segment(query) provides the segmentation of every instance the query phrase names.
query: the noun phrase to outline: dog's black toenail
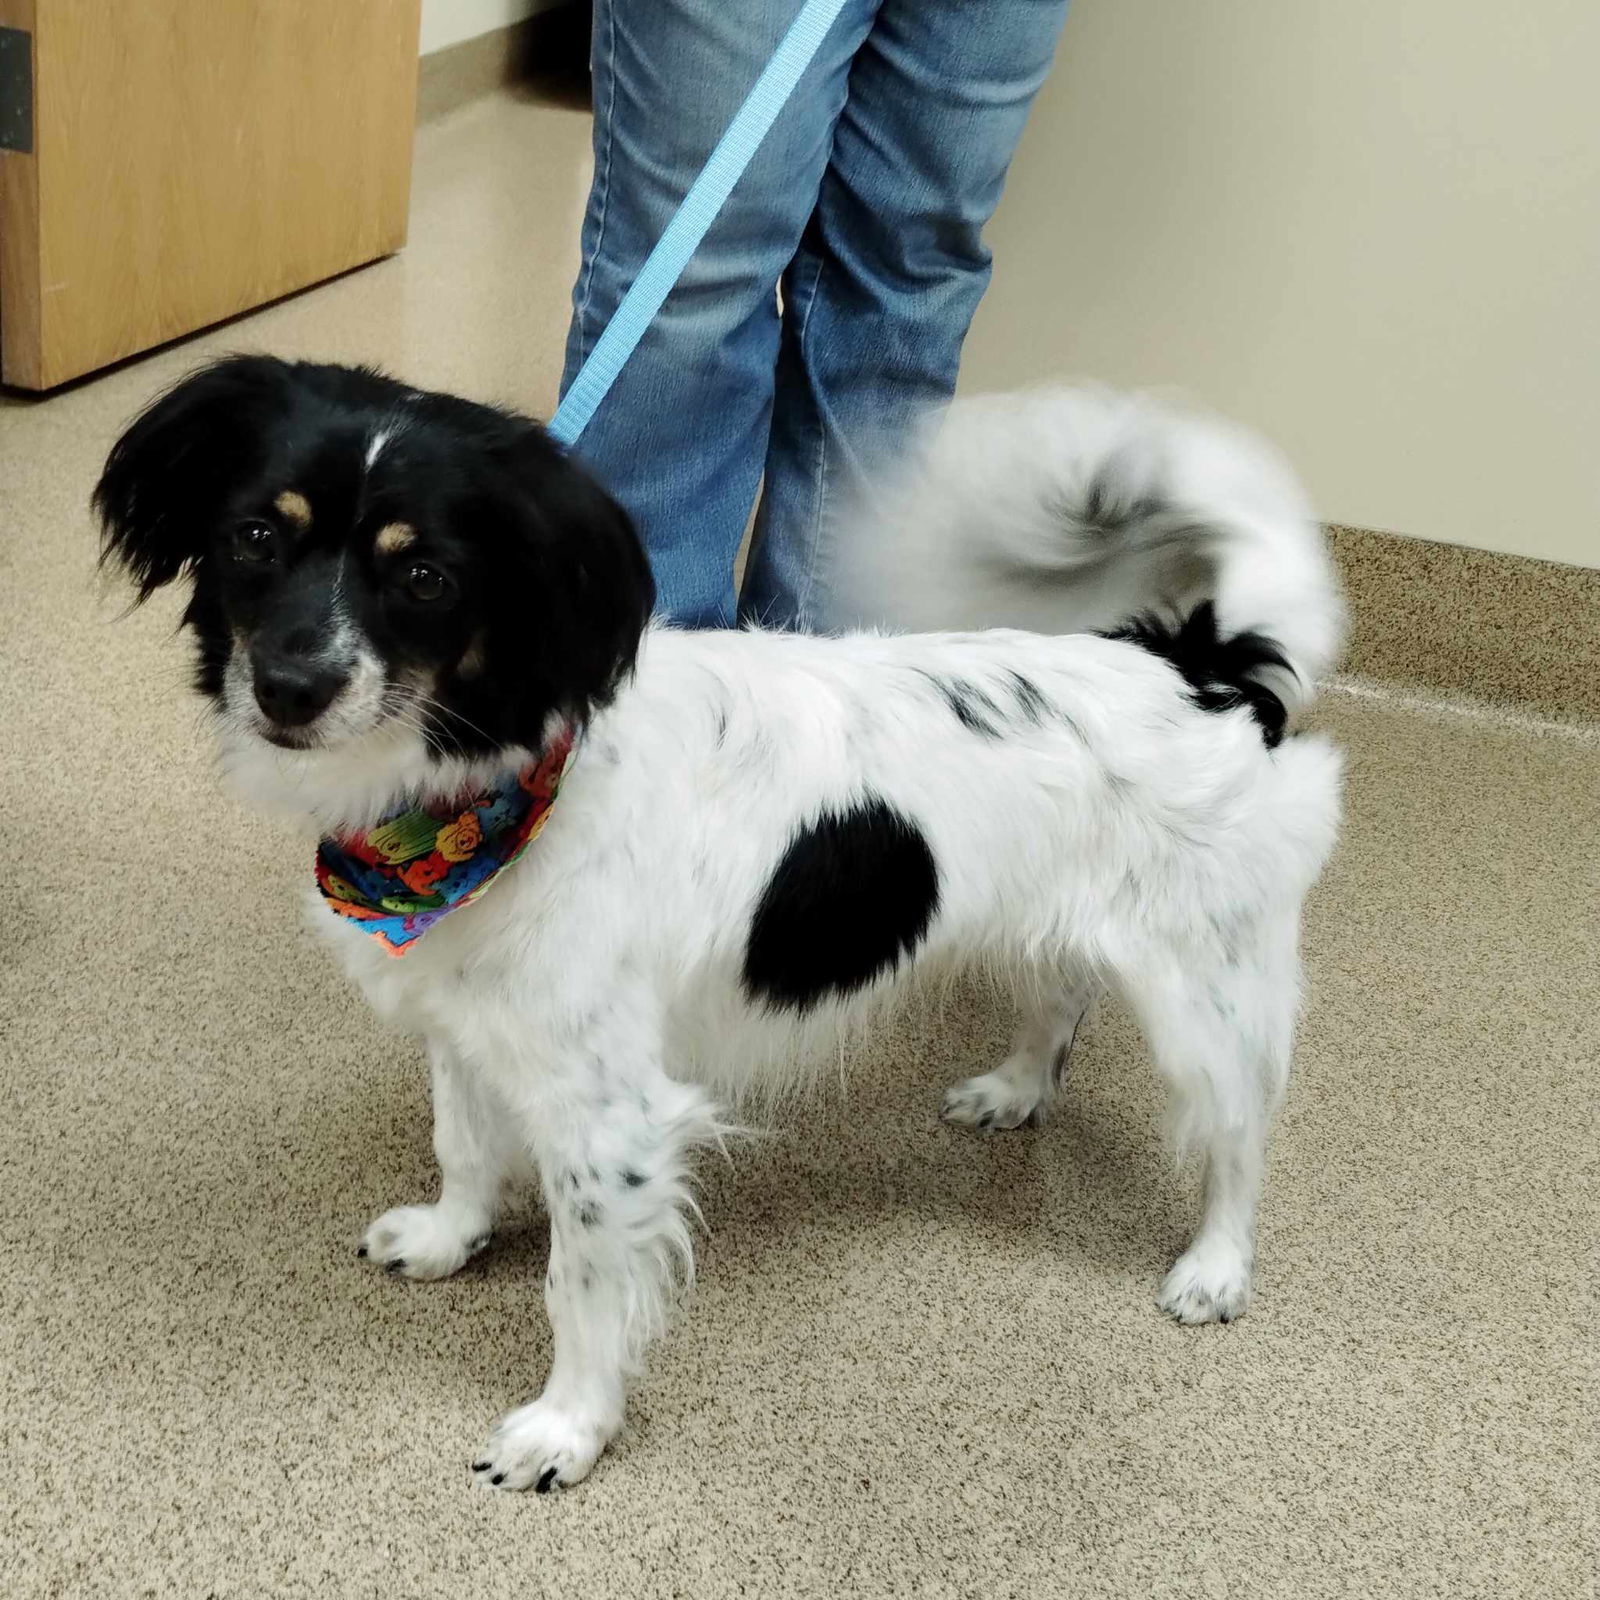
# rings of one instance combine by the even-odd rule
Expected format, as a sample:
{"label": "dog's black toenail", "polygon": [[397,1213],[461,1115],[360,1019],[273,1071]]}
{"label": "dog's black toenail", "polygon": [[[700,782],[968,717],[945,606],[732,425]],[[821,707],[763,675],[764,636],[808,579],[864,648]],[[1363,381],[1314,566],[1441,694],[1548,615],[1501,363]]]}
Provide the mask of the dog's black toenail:
{"label": "dog's black toenail", "polygon": [[406,1267],[406,1262],[404,1258],[397,1258],[387,1264],[386,1270],[392,1274],[396,1274]]}
{"label": "dog's black toenail", "polygon": [[535,1486],[536,1492],[542,1494],[549,1492],[553,1486],[557,1471],[556,1467],[552,1466],[543,1473]]}
{"label": "dog's black toenail", "polygon": [[367,1257],[368,1253],[367,1247],[364,1244],[358,1247],[357,1254],[359,1258],[363,1258]]}
{"label": "dog's black toenail", "polygon": [[488,1460],[483,1460],[472,1463],[471,1470],[476,1473],[487,1471],[491,1467],[492,1462]]}
{"label": "dog's black toenail", "polygon": [[506,1474],[502,1472],[493,1474],[490,1480],[492,1484],[499,1485],[504,1482]]}

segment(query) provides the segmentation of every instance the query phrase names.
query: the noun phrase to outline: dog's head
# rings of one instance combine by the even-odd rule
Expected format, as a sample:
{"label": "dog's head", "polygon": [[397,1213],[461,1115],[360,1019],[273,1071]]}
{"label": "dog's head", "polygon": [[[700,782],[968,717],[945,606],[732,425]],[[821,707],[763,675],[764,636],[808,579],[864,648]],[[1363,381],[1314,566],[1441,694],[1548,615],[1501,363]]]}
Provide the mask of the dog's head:
{"label": "dog's head", "polygon": [[225,360],[192,376],[155,402],[116,442],[95,493],[109,559],[122,563],[145,596],[184,574],[193,578],[185,619],[199,643],[198,685],[244,733],[293,750],[334,749],[399,720],[417,728],[435,755],[475,757],[508,747],[538,748],[552,714],[578,722],[607,700],[630,669],[653,599],[649,570],[627,514],[531,420],[445,395],[419,392],[371,371],[250,356]]}

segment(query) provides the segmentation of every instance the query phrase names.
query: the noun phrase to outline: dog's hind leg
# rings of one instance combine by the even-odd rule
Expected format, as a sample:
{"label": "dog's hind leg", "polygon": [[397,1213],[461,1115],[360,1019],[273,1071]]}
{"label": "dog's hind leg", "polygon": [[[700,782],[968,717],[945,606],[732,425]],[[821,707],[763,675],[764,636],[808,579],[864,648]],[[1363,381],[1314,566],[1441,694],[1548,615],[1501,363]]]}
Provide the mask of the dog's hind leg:
{"label": "dog's hind leg", "polygon": [[500,1208],[504,1184],[517,1160],[491,1107],[486,1103],[481,1086],[439,1040],[429,1042],[434,1121],[434,1147],[442,1178],[441,1196],[436,1203],[396,1207],[370,1224],[358,1253],[393,1273],[417,1279],[438,1279],[454,1273],[487,1242]]}
{"label": "dog's hind leg", "polygon": [[1256,1222],[1270,1123],[1287,1077],[1300,987],[1293,920],[1251,934],[1228,956],[1187,950],[1122,975],[1122,986],[1140,1021],[1169,1092],[1172,1119],[1179,1148],[1198,1147],[1204,1156],[1204,1208],[1200,1228],[1161,1284],[1157,1304],[1183,1323],[1228,1322],[1246,1310],[1252,1289]]}
{"label": "dog's hind leg", "polygon": [[989,1132],[1042,1123],[1064,1076],[1073,1043],[1096,994],[1097,986],[1087,976],[1075,976],[1065,988],[1030,996],[1021,1001],[1021,1014],[1007,1058],[994,1070],[966,1080],[946,1091],[941,1114],[944,1121]]}

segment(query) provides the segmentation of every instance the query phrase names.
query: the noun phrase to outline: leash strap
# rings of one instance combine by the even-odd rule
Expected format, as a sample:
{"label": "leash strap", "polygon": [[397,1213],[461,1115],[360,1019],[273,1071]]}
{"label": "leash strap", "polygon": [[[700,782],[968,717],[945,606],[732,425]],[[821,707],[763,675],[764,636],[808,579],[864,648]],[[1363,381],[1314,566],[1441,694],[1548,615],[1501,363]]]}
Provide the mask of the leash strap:
{"label": "leash strap", "polygon": [[564,396],[548,425],[549,434],[565,447],[576,443],[687,265],[809,65],[847,0],[807,0],[710,156]]}

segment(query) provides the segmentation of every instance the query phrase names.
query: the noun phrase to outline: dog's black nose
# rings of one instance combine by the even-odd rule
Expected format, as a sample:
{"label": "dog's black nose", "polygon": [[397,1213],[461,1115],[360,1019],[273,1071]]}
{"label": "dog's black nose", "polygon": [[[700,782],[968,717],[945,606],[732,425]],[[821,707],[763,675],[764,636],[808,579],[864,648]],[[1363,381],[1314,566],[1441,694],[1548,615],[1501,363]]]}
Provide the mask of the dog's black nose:
{"label": "dog's black nose", "polygon": [[254,695],[263,713],[277,726],[298,727],[310,723],[328,707],[345,683],[347,675],[340,670],[293,660],[284,660],[269,664],[257,664],[254,675]]}

